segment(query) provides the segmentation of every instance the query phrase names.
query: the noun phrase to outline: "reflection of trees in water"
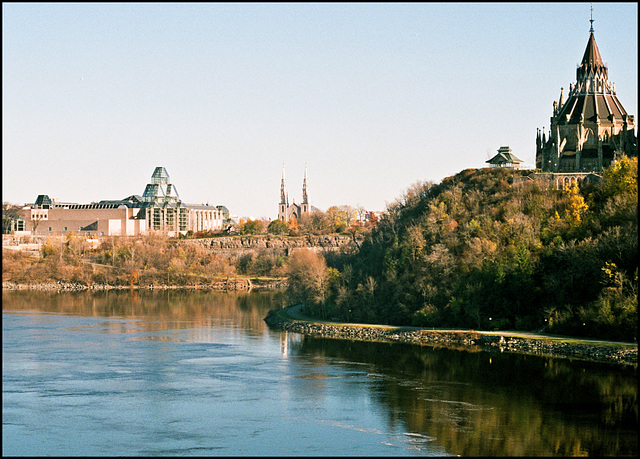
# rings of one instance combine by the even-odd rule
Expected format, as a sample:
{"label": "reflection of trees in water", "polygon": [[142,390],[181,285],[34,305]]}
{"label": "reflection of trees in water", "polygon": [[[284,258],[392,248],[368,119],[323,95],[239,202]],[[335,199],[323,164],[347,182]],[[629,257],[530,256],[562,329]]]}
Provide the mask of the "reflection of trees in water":
{"label": "reflection of trees in water", "polygon": [[273,303],[275,294],[267,292],[239,293],[181,291],[177,290],[144,291],[130,290],[132,291],[68,292],[59,293],[35,291],[19,291],[3,292],[2,304],[3,310],[39,311],[51,313],[74,314],[83,316],[136,319],[148,324],[155,330],[163,330],[180,328],[209,327],[223,322],[258,331],[264,330],[266,326],[263,320]]}
{"label": "reflection of trees in water", "polygon": [[451,453],[465,456],[570,455],[638,455],[638,436],[637,374],[634,369],[580,361],[492,352],[469,352],[399,344],[374,343],[306,337],[295,354],[333,359],[370,364],[369,373],[381,376],[371,378],[375,388],[372,397],[385,407],[391,425],[403,423],[408,431],[435,437],[435,442]]}

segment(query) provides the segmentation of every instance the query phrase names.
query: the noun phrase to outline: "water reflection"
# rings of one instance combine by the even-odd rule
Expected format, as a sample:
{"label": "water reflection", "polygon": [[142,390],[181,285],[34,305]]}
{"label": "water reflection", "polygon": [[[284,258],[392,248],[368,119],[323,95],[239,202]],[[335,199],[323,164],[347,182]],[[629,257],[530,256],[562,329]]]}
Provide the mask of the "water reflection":
{"label": "water reflection", "polygon": [[[174,291],[53,293],[24,291],[3,293],[3,450],[20,454],[197,455],[424,455],[503,456],[638,455],[637,373],[635,369],[580,361],[501,353],[471,352],[404,345],[324,339],[270,330],[262,319],[279,300],[275,293],[236,294]],[[15,438],[26,438],[35,443],[22,445]]]}
{"label": "water reflection", "polygon": [[406,423],[409,431],[435,438],[437,443],[453,454],[465,456],[508,456],[539,455],[582,456],[638,455],[638,436],[637,374],[633,368],[614,368],[603,364],[552,358],[501,353],[469,352],[399,344],[371,343],[306,337],[297,344],[296,356],[306,360],[313,356],[320,360],[329,360],[352,369],[352,361],[370,364],[369,375],[375,400],[384,407],[390,423]]}
{"label": "water reflection", "polygon": [[[62,314],[72,314],[91,317],[122,318],[127,320],[101,323],[105,333],[120,333],[135,332],[142,328],[155,331],[179,329],[206,328],[224,326],[240,328],[250,333],[254,331],[261,333],[266,327],[263,320],[269,309],[273,308],[278,296],[274,293],[241,293],[233,294],[218,292],[194,292],[181,290],[143,291],[132,290],[130,291],[117,291],[58,293],[31,291],[3,292],[3,311],[32,311]],[[134,318],[138,322],[130,322]]]}

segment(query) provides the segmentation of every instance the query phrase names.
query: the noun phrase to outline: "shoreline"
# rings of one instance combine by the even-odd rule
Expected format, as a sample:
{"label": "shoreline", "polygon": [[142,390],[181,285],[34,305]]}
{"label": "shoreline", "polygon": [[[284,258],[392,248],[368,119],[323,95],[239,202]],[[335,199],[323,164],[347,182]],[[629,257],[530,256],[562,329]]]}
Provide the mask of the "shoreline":
{"label": "shoreline", "polygon": [[494,351],[574,359],[618,365],[630,365],[637,368],[638,356],[638,345],[633,343],[621,343],[569,337],[563,337],[522,332],[495,332],[468,330],[428,329],[415,327],[362,324],[350,324],[316,320],[299,315],[299,305],[277,310],[272,308],[264,320],[271,328],[326,338],[392,343],[396,342],[449,348],[474,352],[483,351]]}
{"label": "shoreline", "polygon": [[219,279],[218,281],[207,284],[188,284],[182,285],[168,284],[122,285],[100,284],[93,283],[88,285],[74,282],[52,281],[28,283],[28,284],[9,282],[2,282],[2,291],[21,291],[28,290],[47,291],[68,292],[91,291],[124,290],[191,290],[224,292],[225,291],[237,291],[270,290],[277,291],[283,288],[283,281],[280,279],[266,279],[250,278],[230,277]]}
{"label": "shoreline", "polygon": [[[404,326],[341,323],[328,321],[321,321],[301,315],[299,311],[300,305],[281,309],[271,309],[264,320],[270,328],[328,338],[392,343],[396,342],[443,347],[474,352],[487,351],[514,352],[524,354],[565,358],[620,365],[631,365],[637,368],[638,358],[638,348],[637,344],[521,332],[432,329]],[[58,281],[18,284],[11,282],[3,282],[2,287],[3,291],[22,291],[29,290],[63,292],[126,290],[181,290],[222,292],[277,291],[281,289],[280,279],[227,278],[211,284],[185,285],[167,285],[163,284],[135,285],[84,284]]]}

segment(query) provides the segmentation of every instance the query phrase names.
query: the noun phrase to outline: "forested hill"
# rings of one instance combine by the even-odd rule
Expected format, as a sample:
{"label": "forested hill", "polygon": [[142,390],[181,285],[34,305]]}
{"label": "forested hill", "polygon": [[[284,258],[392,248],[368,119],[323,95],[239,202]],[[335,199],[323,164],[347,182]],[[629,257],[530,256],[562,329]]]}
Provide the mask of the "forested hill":
{"label": "forested hill", "polygon": [[359,322],[436,327],[462,327],[488,330],[492,329],[543,330],[548,332],[632,341],[637,335],[638,231],[637,158],[623,158],[604,172],[602,184],[577,186],[565,191],[548,189],[534,179],[511,185],[510,177],[532,173],[499,168],[463,171],[436,184],[420,183],[413,185],[389,208],[389,212],[355,252],[328,258],[327,276],[322,288],[291,286],[292,295],[306,294],[307,312],[321,316]]}

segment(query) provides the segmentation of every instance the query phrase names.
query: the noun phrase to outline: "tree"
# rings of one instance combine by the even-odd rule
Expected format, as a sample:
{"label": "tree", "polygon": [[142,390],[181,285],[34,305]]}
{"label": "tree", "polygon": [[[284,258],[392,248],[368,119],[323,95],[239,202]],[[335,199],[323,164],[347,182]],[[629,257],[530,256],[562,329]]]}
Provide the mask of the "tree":
{"label": "tree", "polygon": [[358,222],[363,223],[365,222],[366,216],[368,212],[367,211],[365,207],[361,205],[356,206],[356,210],[358,218]]}
{"label": "tree", "polygon": [[277,219],[270,222],[267,228],[267,232],[271,234],[282,235],[287,234],[289,230],[287,223],[279,219]]}
{"label": "tree", "polygon": [[306,231],[311,232],[315,234],[320,234],[332,231],[332,224],[328,217],[326,213],[319,210],[315,210],[308,214],[304,214],[300,217],[299,222],[301,228]]}
{"label": "tree", "polygon": [[347,228],[351,226],[357,220],[358,216],[358,211],[352,207],[348,205],[344,205],[340,207],[345,224]]}
{"label": "tree", "polygon": [[288,222],[287,223],[289,230],[289,234],[293,236],[297,236],[300,229],[300,224],[299,224],[297,219],[295,216],[291,216]]}
{"label": "tree", "polygon": [[12,228],[12,221],[13,221],[22,217],[21,209],[22,207],[18,205],[12,204],[8,202],[3,202],[2,207],[2,230],[3,234],[9,233]]}
{"label": "tree", "polygon": [[328,208],[326,213],[335,231],[340,232],[344,231],[352,225],[356,220],[358,216],[357,210],[347,205],[342,205],[338,206],[332,206]]}
{"label": "tree", "polygon": [[40,223],[42,221],[47,219],[47,212],[46,212],[42,209],[32,209],[31,212],[32,232],[35,234]]}
{"label": "tree", "polygon": [[289,258],[287,297],[292,303],[317,304],[324,304],[327,283],[328,279],[327,266],[323,256],[310,249],[295,249]]}
{"label": "tree", "polygon": [[248,235],[259,234],[263,233],[265,229],[262,221],[256,219],[256,220],[247,219],[246,221],[241,220],[240,225],[240,233],[243,235]]}
{"label": "tree", "polygon": [[579,191],[578,185],[575,182],[570,189],[565,192],[568,198],[568,206],[565,212],[565,220],[573,227],[579,226],[582,221],[584,215],[588,210],[588,206]]}
{"label": "tree", "polygon": [[638,185],[637,181],[638,177],[638,157],[628,158],[627,156],[623,156],[603,171],[603,181],[602,188],[607,196],[626,194],[634,194],[637,198]]}

